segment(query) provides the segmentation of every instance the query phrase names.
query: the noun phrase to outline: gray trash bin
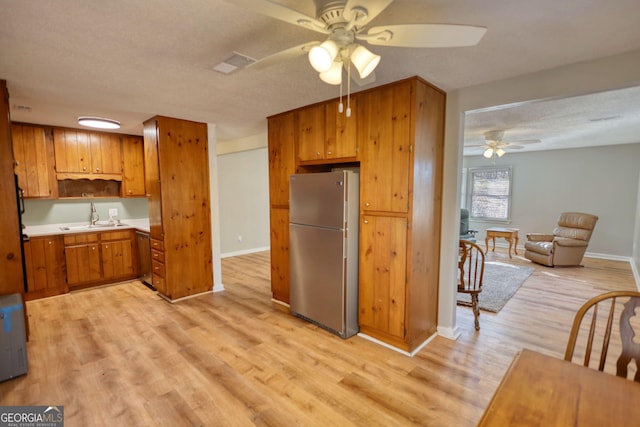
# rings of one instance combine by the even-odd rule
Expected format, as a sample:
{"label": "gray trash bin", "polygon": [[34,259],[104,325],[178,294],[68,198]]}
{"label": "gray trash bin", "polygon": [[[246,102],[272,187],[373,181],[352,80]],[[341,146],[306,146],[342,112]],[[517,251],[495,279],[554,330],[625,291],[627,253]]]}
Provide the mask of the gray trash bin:
{"label": "gray trash bin", "polygon": [[27,373],[26,336],[24,318],[24,310],[22,300],[20,294],[12,294],[8,295],[0,296],[0,381],[4,381]]}

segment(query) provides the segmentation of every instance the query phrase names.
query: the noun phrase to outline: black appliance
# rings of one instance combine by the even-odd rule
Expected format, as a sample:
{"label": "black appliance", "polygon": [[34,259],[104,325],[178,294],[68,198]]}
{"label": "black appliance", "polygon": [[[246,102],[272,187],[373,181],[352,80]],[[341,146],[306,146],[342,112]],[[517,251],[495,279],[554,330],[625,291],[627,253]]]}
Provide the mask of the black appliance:
{"label": "black appliance", "polygon": [[18,212],[19,231],[21,234],[21,248],[22,266],[24,289],[25,294],[28,290],[26,266],[25,258],[24,243],[29,240],[29,236],[23,232],[24,228],[22,221],[22,216],[25,212],[24,199],[24,193],[19,184],[18,175],[14,174],[16,193],[16,197]]}

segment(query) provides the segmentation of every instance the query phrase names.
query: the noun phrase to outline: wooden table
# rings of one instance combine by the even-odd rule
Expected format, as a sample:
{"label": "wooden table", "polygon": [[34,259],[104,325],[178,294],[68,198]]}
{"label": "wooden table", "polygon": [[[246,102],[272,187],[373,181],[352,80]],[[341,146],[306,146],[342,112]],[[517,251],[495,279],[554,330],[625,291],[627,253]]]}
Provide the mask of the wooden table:
{"label": "wooden table", "polygon": [[486,229],[486,236],[485,240],[486,252],[488,252],[488,245],[489,239],[493,239],[493,251],[495,251],[495,237],[505,238],[509,243],[509,257],[512,258],[511,253],[512,246],[514,249],[514,253],[517,254],[518,234],[519,229],[514,228],[492,227]]}
{"label": "wooden table", "polygon": [[523,350],[515,358],[493,397],[478,426],[640,426],[640,383],[605,373],[560,359],[551,357],[529,350]]}

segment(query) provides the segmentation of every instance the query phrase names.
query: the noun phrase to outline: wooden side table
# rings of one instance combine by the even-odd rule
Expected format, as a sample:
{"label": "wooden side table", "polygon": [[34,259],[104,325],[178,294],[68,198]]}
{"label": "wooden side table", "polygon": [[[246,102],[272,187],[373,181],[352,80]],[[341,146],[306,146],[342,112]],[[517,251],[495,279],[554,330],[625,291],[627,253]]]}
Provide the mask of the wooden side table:
{"label": "wooden side table", "polygon": [[486,229],[486,236],[485,240],[486,252],[488,252],[488,245],[489,239],[493,239],[493,251],[495,251],[495,237],[503,238],[509,242],[509,257],[512,258],[511,252],[512,246],[514,249],[514,253],[517,254],[517,245],[519,240],[518,233],[519,229],[514,228],[492,227]]}

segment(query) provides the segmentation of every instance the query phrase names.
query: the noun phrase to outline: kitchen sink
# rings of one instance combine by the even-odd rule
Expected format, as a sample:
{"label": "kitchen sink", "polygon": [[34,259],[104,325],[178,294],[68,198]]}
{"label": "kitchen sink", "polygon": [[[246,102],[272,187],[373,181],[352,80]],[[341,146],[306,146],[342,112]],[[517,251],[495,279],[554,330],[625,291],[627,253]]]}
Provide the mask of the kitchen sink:
{"label": "kitchen sink", "polygon": [[93,229],[103,229],[116,228],[127,227],[130,225],[123,223],[114,223],[110,224],[105,222],[105,223],[86,224],[82,225],[70,226],[64,226],[59,228],[63,231],[88,230]]}

